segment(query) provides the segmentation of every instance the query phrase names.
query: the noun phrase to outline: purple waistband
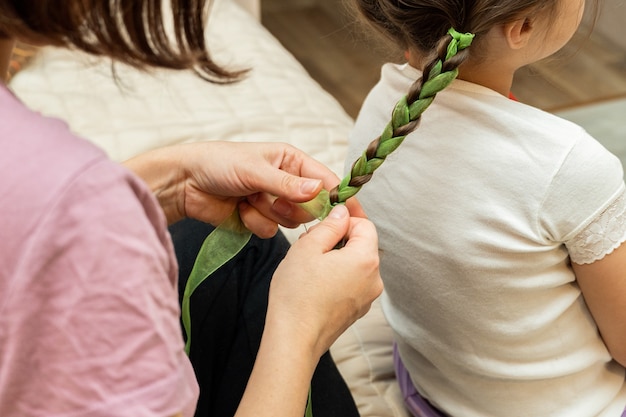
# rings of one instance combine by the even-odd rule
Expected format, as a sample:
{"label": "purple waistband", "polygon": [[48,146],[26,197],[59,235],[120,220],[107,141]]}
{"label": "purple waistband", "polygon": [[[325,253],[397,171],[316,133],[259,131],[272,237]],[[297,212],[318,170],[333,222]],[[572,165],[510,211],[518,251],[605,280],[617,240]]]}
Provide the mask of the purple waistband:
{"label": "purple waistband", "polygon": [[394,342],[393,356],[394,354],[394,364],[396,375],[403,397],[406,406],[414,417],[446,417],[443,413],[436,409],[425,399],[417,392],[410,378],[410,376],[403,364],[398,353],[397,346]]}
{"label": "purple waistband", "polygon": [[[398,352],[397,345],[394,343],[393,353],[394,357],[394,364],[396,375],[405,404],[414,417],[447,417],[444,413],[435,408],[425,399],[418,393],[411,380],[408,372],[401,360]],[[626,411],[625,409],[621,416],[622,417],[626,417]]]}

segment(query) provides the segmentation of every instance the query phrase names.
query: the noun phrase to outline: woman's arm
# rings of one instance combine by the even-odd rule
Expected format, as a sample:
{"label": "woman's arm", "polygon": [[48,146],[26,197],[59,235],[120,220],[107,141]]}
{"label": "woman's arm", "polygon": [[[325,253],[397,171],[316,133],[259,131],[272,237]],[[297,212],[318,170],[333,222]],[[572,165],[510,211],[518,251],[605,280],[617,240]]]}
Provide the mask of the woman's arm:
{"label": "woman's arm", "polygon": [[290,145],[278,143],[252,143],[202,142],[156,149],[128,160],[124,164],[144,180],[156,195],[170,224],[185,217],[191,217],[217,226],[238,207],[245,226],[261,237],[272,237],[276,232],[278,223],[288,227],[294,227],[312,218],[294,204],[304,202],[315,197],[323,187],[330,188],[340,181],[327,167]]}
{"label": "woman's arm", "polygon": [[[265,328],[254,368],[235,417],[303,417],[312,375],[320,357],[346,328],[368,311],[372,301],[382,293],[382,283],[379,273],[378,242],[374,225],[366,219],[349,217],[348,211],[343,205],[334,208],[329,217],[296,241],[276,271],[271,284]],[[348,237],[344,248],[336,250],[332,248],[344,237]]]}
{"label": "woman's arm", "polygon": [[[265,328],[254,368],[236,415],[240,417],[299,417],[303,415],[311,379],[320,357],[344,330],[368,311],[372,301],[382,293],[382,281],[379,273],[378,240],[374,225],[369,220],[349,215],[363,216],[363,212],[356,201],[351,201],[350,210],[342,205],[335,207],[328,217],[296,241],[275,273],[271,284]],[[303,214],[294,203],[311,200],[325,186],[330,189],[340,180],[326,167],[291,146],[277,143],[255,144],[209,142],[159,149],[128,161],[126,165],[146,181],[158,197],[171,222],[187,216],[217,224],[238,207],[244,224],[255,233],[266,224],[300,223]],[[344,237],[348,240],[341,249],[333,249]]]}
{"label": "woman's arm", "polygon": [[573,269],[587,305],[600,331],[602,337],[613,358],[622,365],[626,367],[626,244],[622,244],[614,252],[595,262],[582,265],[573,263]]}
{"label": "woman's arm", "polygon": [[313,374],[319,359],[308,344],[297,337],[302,328],[295,332],[290,323],[282,323],[280,318],[267,316],[266,325],[253,370],[244,394],[236,413],[234,417],[302,417],[305,413],[308,392]]}

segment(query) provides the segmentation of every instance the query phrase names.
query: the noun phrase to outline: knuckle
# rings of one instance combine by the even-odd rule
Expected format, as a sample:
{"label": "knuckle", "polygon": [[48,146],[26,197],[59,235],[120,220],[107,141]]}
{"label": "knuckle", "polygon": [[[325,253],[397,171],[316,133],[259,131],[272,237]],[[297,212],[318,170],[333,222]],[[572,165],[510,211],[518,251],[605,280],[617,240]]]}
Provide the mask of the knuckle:
{"label": "knuckle", "polygon": [[295,177],[291,175],[283,175],[281,179],[280,187],[282,187],[279,189],[283,190],[284,195],[289,195],[291,190],[297,185],[296,182],[296,177]]}

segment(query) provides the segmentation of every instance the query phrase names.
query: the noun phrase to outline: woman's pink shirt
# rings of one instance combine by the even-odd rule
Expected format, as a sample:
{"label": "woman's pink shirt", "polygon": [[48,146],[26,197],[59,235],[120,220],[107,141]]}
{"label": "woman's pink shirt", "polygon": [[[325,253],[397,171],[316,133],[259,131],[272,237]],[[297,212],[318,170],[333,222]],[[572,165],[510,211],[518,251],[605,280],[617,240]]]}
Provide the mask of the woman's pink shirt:
{"label": "woman's pink shirt", "polygon": [[74,136],[62,122],[44,117],[27,109],[5,87],[0,87],[0,416],[162,417],[180,414],[193,416],[198,393],[193,371],[185,354],[180,326],[177,284],[177,265],[164,216],[154,197],[142,182],[90,143]]}

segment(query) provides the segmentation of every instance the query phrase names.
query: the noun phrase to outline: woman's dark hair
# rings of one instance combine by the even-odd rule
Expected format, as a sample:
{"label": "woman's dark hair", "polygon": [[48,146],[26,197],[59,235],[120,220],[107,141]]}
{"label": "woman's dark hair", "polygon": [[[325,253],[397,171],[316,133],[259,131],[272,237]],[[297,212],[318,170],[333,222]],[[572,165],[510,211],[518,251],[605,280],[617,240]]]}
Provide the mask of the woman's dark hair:
{"label": "woman's dark hair", "polygon": [[61,46],[74,47],[94,55],[107,56],[140,69],[155,67],[174,69],[192,69],[205,79],[215,82],[228,82],[236,79],[244,72],[227,70],[214,62],[207,49],[205,38],[206,19],[211,0],[0,0],[0,35]]}

